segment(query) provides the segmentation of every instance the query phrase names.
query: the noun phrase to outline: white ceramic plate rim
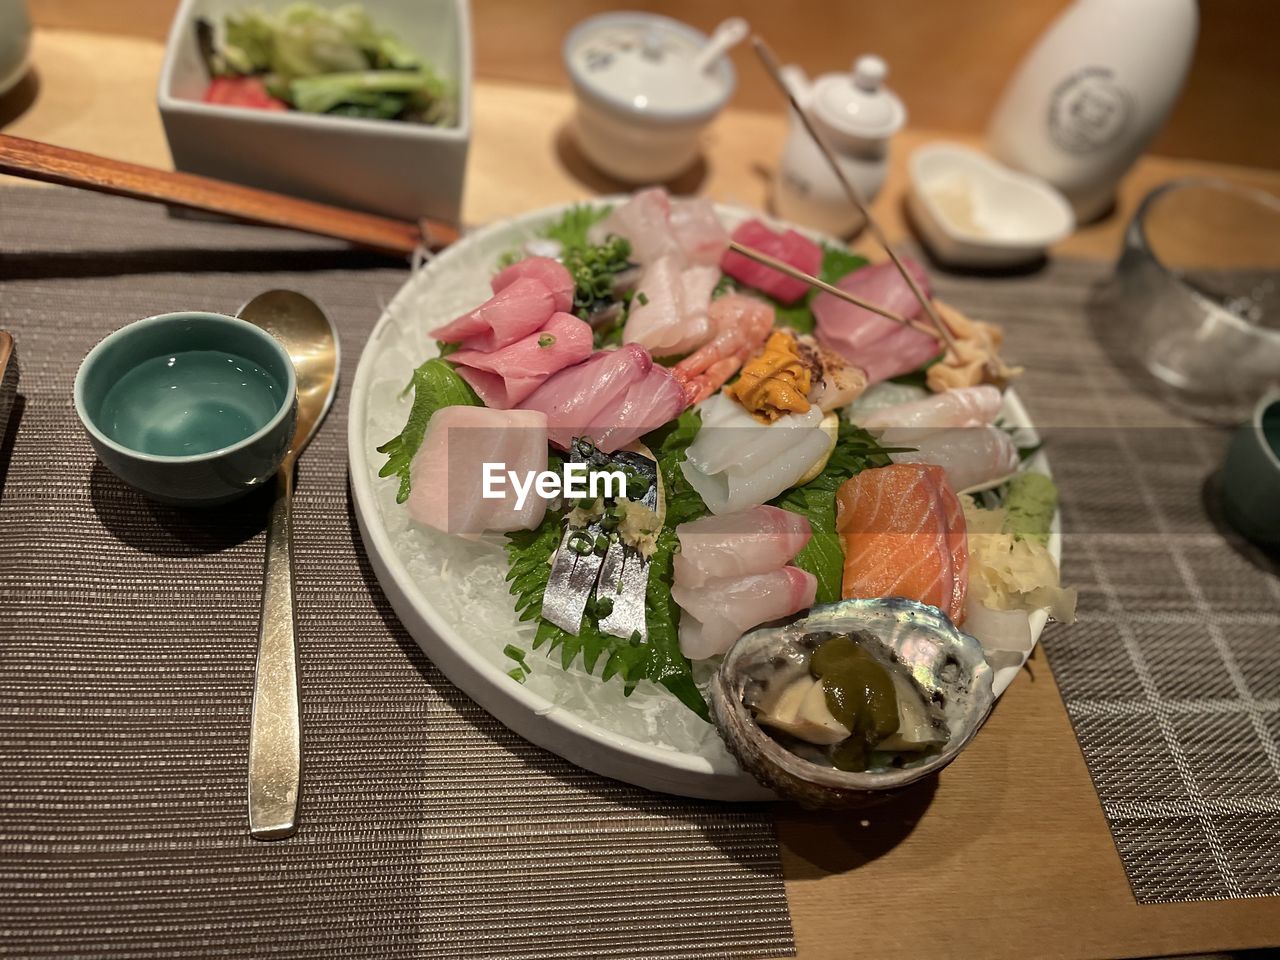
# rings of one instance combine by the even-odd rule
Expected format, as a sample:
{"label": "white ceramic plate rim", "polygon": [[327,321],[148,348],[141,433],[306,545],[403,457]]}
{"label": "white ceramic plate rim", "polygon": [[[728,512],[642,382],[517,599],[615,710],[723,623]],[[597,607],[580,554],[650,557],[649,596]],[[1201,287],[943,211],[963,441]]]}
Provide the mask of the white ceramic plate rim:
{"label": "white ceramic plate rim", "polygon": [[[524,738],[588,770],[646,788],[679,795],[729,801],[771,800],[776,797],[741,770],[729,775],[715,769],[708,760],[611,732],[523,687],[470,646],[418,588],[383,527],[375,497],[374,484],[381,481],[368,466],[369,440],[365,426],[379,340],[408,312],[403,308],[415,285],[430,282],[443,272],[464,245],[484,242],[501,233],[524,234],[576,204],[566,203],[532,212],[479,229],[442,254],[408,280],[385,309],[363,349],[351,389],[348,431],[349,475],[358,527],[372,568],[390,604],[408,632],[447,678],[492,715]],[[1012,390],[1006,392],[1006,420],[1033,433],[1024,407]],[[1022,667],[1020,666],[998,670],[994,678],[998,697]],[[1031,619],[1033,647],[1046,621],[1044,612],[1036,612]],[[719,204],[718,213],[733,218],[759,214]],[[1050,546],[1057,562],[1060,552],[1057,517]],[[1036,455],[1035,469],[1048,473],[1042,454]],[[626,199],[614,196],[593,201],[602,204]]]}

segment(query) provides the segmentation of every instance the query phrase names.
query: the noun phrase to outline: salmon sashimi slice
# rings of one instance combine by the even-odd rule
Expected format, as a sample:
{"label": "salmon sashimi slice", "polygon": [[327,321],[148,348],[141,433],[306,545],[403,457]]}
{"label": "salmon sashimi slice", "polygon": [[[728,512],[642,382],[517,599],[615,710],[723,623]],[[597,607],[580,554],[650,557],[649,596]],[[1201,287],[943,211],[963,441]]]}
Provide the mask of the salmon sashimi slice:
{"label": "salmon sashimi slice", "polygon": [[940,466],[920,464],[898,464],[859,472],[843,484],[837,492],[837,525],[845,555],[842,596],[846,598],[905,597],[939,608],[957,625],[963,622],[968,573],[967,538],[963,511]]}

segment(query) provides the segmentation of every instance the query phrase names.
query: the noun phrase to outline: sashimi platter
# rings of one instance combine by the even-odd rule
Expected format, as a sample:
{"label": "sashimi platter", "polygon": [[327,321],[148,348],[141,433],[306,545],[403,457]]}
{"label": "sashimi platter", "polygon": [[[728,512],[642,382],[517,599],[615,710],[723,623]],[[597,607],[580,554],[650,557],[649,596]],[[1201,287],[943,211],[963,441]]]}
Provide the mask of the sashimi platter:
{"label": "sashimi platter", "polygon": [[1057,494],[1033,427],[1009,384],[1024,372],[1001,357],[1002,330],[933,297],[927,272],[910,258],[871,264],[836,243],[739,209],[656,190],[540,211],[478,231],[418,269],[387,309],[362,356],[352,393],[349,454],[356,513],[373,569],[406,629],[450,680],[515,732],[585,768],[659,791],[724,800],[790,798],[811,806],[850,806],[875,800],[945,767],[978,733],[995,700],[1017,678],[1047,619],[1073,620],[1075,591],[1060,584]]}

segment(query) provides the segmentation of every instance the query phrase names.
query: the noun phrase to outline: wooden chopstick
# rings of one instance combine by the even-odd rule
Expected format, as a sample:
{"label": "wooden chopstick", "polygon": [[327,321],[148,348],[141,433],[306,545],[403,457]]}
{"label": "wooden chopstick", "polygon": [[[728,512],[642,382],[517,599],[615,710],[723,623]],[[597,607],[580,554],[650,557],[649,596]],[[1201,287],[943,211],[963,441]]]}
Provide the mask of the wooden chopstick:
{"label": "wooden chopstick", "polygon": [[[769,74],[783,94],[837,177],[850,201],[863,216],[874,237],[887,253],[920,303],[940,339],[949,347],[955,356],[960,356],[953,335],[913,276],[900,259],[889,242],[885,233],[855,187],[848,179],[825,139],[817,130],[807,112],[798,101],[783,77],[780,66],[770,47],[759,35],[752,37],[753,47]],[[988,367],[992,367],[992,361],[988,359]]]}
{"label": "wooden chopstick", "polygon": [[153,200],[180,207],[224,215],[240,221],[270,225],[343,240],[360,247],[398,256],[410,256],[422,245],[435,249],[454,243],[460,234],[455,226],[433,221],[415,223],[359,212],[191,174],[166,171],[21,138],[0,134],[0,173],[145,200]]}
{"label": "wooden chopstick", "polygon": [[911,327],[936,338],[938,334],[928,325],[907,319],[883,307],[859,297],[759,250],[743,245],[737,241],[729,240],[729,248],[753,260],[795,279],[806,283],[838,298],[902,325]]}

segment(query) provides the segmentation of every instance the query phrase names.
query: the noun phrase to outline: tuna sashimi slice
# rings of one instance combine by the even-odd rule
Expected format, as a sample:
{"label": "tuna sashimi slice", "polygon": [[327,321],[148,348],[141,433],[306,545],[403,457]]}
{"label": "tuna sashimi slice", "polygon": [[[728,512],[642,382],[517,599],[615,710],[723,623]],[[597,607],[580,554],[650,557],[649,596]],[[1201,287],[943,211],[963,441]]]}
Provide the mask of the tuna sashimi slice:
{"label": "tuna sashimi slice", "polygon": [[467,348],[487,352],[509,345],[540,328],[556,310],[557,296],[543,281],[530,277],[520,277],[510,282],[483,304],[443,326],[431,331],[432,337],[446,342],[461,343]]}
{"label": "tuna sashimi slice", "polygon": [[652,359],[644,348],[630,343],[616,350],[598,352],[579,364],[566,368],[551,376],[521,403],[522,408],[541,411],[546,415],[549,440],[563,449],[568,449],[574,436],[589,436],[600,425],[598,415],[620,401],[630,386],[643,379],[652,366]]}
{"label": "tuna sashimi slice", "polygon": [[455,352],[446,359],[457,368],[459,375],[471,385],[486,406],[504,410],[517,406],[555,372],[585,360],[591,353],[593,346],[592,331],[589,324],[567,313],[555,313],[540,329],[512,344],[491,352],[464,349]]}
{"label": "tuna sashimi slice", "polygon": [[859,348],[858,354],[860,358],[856,365],[862,369],[868,384],[878,383],[919,368],[942,352],[943,346],[937,339],[918,330],[897,325],[897,328],[873,343]]}
{"label": "tuna sashimi slice", "polygon": [[811,527],[807,517],[768,505],[759,505],[736,513],[704,518],[679,525],[675,531],[681,548],[674,561],[675,582],[687,587],[698,587],[712,579],[743,576],[768,572],[789,563],[811,539]]}
{"label": "tuna sashimi slice", "polygon": [[[822,249],[817,244],[793,230],[776,233],[757,218],[741,224],[732,234],[732,239],[742,245],[758,250],[812,275],[820,273],[823,257]],[[763,292],[785,304],[795,303],[809,291],[809,285],[753,260],[734,250],[727,250],[721,261],[722,270],[741,283]]]}
{"label": "tuna sashimi slice", "polygon": [[597,447],[608,453],[622,448],[673,419],[684,409],[687,403],[683,387],[664,366],[654,365],[643,378],[631,385],[619,401],[598,412],[595,418],[593,439]]}
{"label": "tuna sashimi slice", "polygon": [[865,470],[851,477],[837,491],[837,525],[845,555],[842,596],[846,598],[903,597],[938,607],[958,625],[963,622],[968,573],[967,538],[963,511],[940,466],[903,464]]}
{"label": "tuna sashimi slice", "polygon": [[546,417],[541,412],[518,410],[505,411],[473,406],[451,406],[440,409],[431,417],[421,446],[411,466],[411,488],[407,505],[412,520],[451,534],[474,537],[487,530],[503,532],[536,527],[542,520],[548,503],[531,489],[524,503],[517,508],[517,498],[509,482],[496,488],[505,495],[499,499],[485,498],[485,464],[501,463],[505,470],[517,472],[523,485],[525,475],[547,469],[547,440]]}
{"label": "tuna sashimi slice", "polygon": [[691,659],[698,660],[725,653],[745,632],[763,623],[785,617],[812,606],[816,595],[816,577],[791,565],[767,572],[741,577],[709,580],[694,589],[676,584],[672,589],[672,596],[683,610],[680,622],[679,640],[682,653]]}
{"label": "tuna sashimi slice", "polygon": [[575,283],[567,268],[559,262],[547,257],[529,256],[512,264],[500,271],[491,279],[491,290],[497,294],[518,279],[527,278],[537,279],[544,283],[553,294],[555,310],[559,312],[571,312],[575,293]]}

